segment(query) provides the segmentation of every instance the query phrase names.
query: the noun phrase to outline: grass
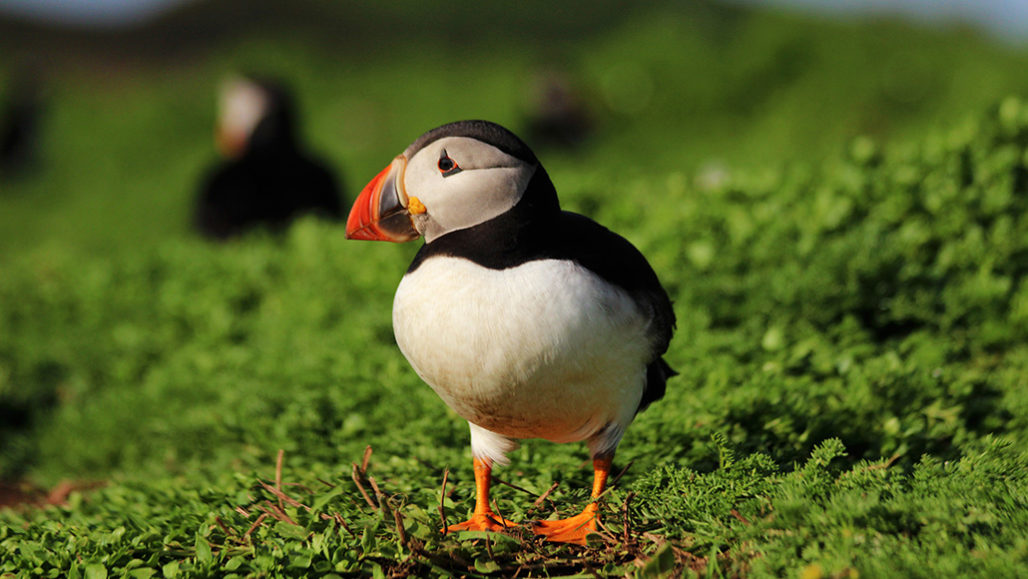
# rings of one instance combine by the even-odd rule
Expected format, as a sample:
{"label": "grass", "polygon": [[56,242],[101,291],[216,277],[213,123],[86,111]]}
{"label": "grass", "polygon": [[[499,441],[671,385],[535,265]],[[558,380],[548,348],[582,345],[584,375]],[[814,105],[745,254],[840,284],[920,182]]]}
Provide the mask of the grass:
{"label": "grass", "polygon": [[[313,145],[343,167],[353,191],[424,129],[454,118],[484,116],[518,128],[522,82],[546,42],[520,55],[497,51],[510,39],[500,34],[449,70],[465,79],[459,92],[432,67],[468,52],[460,43],[403,44],[347,61],[291,39],[242,40],[173,71],[140,69],[102,85],[75,73],[55,93],[41,173],[4,187],[0,212],[0,478],[51,488],[63,480],[101,488],[72,490],[61,505],[0,510],[0,575],[60,577],[295,576],[319,575],[612,576],[1017,576],[1028,560],[1027,337],[1028,305],[1028,102],[1022,100],[1024,55],[1001,52],[972,38],[880,25],[830,25],[706,6],[688,18],[666,8],[649,8],[564,45],[606,119],[591,145],[576,153],[540,150],[565,203],[626,235],[648,256],[674,299],[680,325],[667,358],[681,374],[628,431],[617,458],[618,481],[603,500],[604,531],[588,549],[540,544],[518,528],[505,535],[437,532],[472,509],[473,479],[466,428],[412,372],[394,346],[390,320],[391,295],[416,247],[349,243],[337,225],[305,220],[280,238],[261,235],[214,247],[190,236],[184,225],[193,181],[209,159],[210,85],[225,67],[270,61],[301,88]],[[497,510],[514,521],[574,513],[586,503],[591,475],[584,446],[528,441],[497,474]],[[899,46],[917,66],[889,73]],[[397,78],[419,90],[417,108]]]}

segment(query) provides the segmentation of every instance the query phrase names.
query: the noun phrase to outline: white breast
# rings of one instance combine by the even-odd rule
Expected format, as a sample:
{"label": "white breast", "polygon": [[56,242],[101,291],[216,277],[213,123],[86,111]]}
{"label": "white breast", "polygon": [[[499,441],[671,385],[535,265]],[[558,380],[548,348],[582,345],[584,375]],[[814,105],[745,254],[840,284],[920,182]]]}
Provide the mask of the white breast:
{"label": "white breast", "polygon": [[642,393],[650,345],[646,333],[649,322],[629,296],[592,273],[569,261],[542,260],[503,270],[488,269],[461,258],[432,257],[404,277],[396,293],[393,312],[394,331],[400,349],[417,372],[452,409],[473,424],[509,438],[544,438],[557,442],[585,440],[609,425],[623,429],[631,422]]}

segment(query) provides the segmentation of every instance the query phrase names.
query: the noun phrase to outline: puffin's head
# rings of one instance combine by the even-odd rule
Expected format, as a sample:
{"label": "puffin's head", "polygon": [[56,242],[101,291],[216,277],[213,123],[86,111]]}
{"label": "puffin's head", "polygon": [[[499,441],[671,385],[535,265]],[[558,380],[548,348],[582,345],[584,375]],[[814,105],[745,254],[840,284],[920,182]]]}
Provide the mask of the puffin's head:
{"label": "puffin's head", "polygon": [[293,141],[293,104],[291,96],[282,84],[272,79],[249,76],[234,76],[223,81],[219,91],[218,118],[215,137],[219,150],[225,158],[238,158],[250,151],[291,145]]}
{"label": "puffin's head", "polygon": [[520,139],[503,127],[486,121],[460,121],[441,126],[422,135],[366,186],[356,200],[347,221],[347,237],[353,239],[404,242],[423,236],[428,243],[449,232],[476,226],[502,214],[518,204],[536,172],[544,173],[536,157]]}

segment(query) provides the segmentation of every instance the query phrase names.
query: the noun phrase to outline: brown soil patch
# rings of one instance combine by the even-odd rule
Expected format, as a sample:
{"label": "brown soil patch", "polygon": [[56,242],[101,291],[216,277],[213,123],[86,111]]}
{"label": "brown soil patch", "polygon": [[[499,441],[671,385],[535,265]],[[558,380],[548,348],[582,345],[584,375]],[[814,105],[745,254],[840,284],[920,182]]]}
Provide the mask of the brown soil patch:
{"label": "brown soil patch", "polygon": [[0,481],[0,509],[5,508],[40,507],[65,504],[69,495],[74,491],[89,490],[104,486],[103,482],[66,481],[59,482],[53,489],[48,491],[25,481]]}

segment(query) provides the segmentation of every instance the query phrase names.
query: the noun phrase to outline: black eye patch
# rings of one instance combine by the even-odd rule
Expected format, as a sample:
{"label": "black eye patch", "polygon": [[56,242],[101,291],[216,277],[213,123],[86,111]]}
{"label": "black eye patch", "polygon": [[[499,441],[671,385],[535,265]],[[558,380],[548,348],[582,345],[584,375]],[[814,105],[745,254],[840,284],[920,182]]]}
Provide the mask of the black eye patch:
{"label": "black eye patch", "polygon": [[445,149],[443,149],[439,160],[437,166],[443,177],[447,177],[454,174],[459,173],[461,169],[455,160],[449,157]]}

